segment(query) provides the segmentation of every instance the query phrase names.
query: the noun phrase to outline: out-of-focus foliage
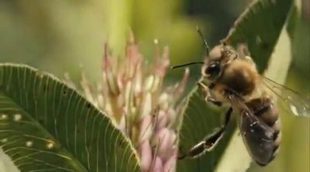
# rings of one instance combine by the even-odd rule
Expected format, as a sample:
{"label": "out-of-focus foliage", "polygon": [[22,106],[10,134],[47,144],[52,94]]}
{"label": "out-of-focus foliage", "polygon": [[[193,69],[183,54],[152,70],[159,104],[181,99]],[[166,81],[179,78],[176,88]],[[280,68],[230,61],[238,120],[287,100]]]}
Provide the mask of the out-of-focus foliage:
{"label": "out-of-focus foliage", "polygon": [[104,43],[106,40],[106,18],[104,7],[106,2],[97,0],[85,1],[58,0],[52,1],[43,1],[37,0],[31,1],[12,1],[0,0],[0,62],[14,62],[25,63],[48,70],[58,75],[63,75],[64,72],[70,72],[71,75],[80,75],[80,66],[82,65],[96,76],[100,74],[90,69],[98,69],[100,66],[100,61],[102,56]]}
{"label": "out-of-focus foliage", "polygon": [[[102,0],[90,0],[86,1],[76,0],[60,0],[46,1],[34,0],[30,1],[24,0],[0,0],[0,62],[17,62],[29,64],[62,76],[64,72],[69,72],[73,79],[79,78],[82,65],[87,74],[92,80],[97,79],[101,76],[100,71],[104,42],[108,41],[113,45],[111,53],[118,53],[123,49],[128,31],[132,30],[136,36],[144,54],[149,55],[153,53],[153,39],[158,38],[160,45],[169,45],[172,56],[172,63],[176,64],[196,60],[201,60],[204,52],[201,41],[195,30],[196,25],[200,25],[211,45],[216,44],[219,39],[223,38],[234,21],[250,0],[221,0],[217,1],[205,0],[185,0],[181,1],[175,0],[168,1],[162,0],[157,1],[133,0],[126,1]],[[284,133],[283,138],[283,144],[280,155],[268,168],[252,167],[259,171],[277,171],[297,167],[303,171],[309,171],[309,156],[304,149],[299,149],[309,144],[309,121],[287,117],[283,122]],[[309,77],[309,38],[309,16],[305,18],[305,14],[309,14],[309,8],[306,8],[301,24],[297,24],[295,37],[300,37],[295,40],[293,52],[306,53],[302,55],[296,55],[292,64],[294,70],[290,71],[288,85],[293,86],[303,93],[309,93],[309,79],[304,79]],[[170,72],[172,80],[181,75],[182,70]],[[191,67],[192,76],[199,75],[199,67]],[[273,165],[280,161],[284,162],[279,165]],[[307,0],[303,1],[307,4]]]}
{"label": "out-of-focus foliage", "polygon": [[289,10],[292,6],[292,0],[284,0],[280,1],[261,1],[261,3],[255,3],[249,11],[245,11],[238,20],[235,21],[234,26],[230,31],[224,41],[228,44],[235,46],[239,44],[245,44],[247,45],[252,57],[257,65],[258,70],[262,73],[266,69],[268,65],[268,60],[270,56],[274,49],[275,44],[276,44],[284,24],[287,18]]}
{"label": "out-of-focus foliage", "polygon": [[[87,73],[91,73],[92,80],[100,77],[99,70],[101,66],[100,62],[103,52],[103,45],[107,40],[112,46],[112,52],[118,54],[123,50],[129,30],[133,31],[138,41],[142,46],[142,50],[146,53],[148,57],[153,53],[153,40],[158,38],[160,45],[169,45],[172,56],[172,62],[177,64],[194,59],[200,59],[202,55],[202,47],[201,41],[195,30],[195,26],[198,25],[204,30],[208,31],[207,38],[211,40],[218,38],[218,33],[225,35],[234,18],[238,15],[234,4],[238,4],[238,6],[243,6],[242,0],[229,2],[234,6],[220,6],[221,2],[216,3],[212,2],[213,7],[217,6],[222,9],[221,16],[226,16],[219,20],[215,14],[219,14],[215,8],[207,10],[210,5],[204,1],[195,2],[206,8],[205,12],[211,12],[199,17],[196,12],[190,10],[191,6],[196,6],[190,2],[184,2],[175,0],[169,1],[153,1],[135,0],[127,1],[93,0],[88,1],[58,0],[46,2],[38,0],[30,1],[18,1],[14,0],[10,1],[0,0],[0,62],[18,62],[30,64],[47,70],[62,76],[64,72],[68,72],[77,80],[81,65]],[[175,71],[174,73],[182,74],[181,72]],[[204,19],[204,16],[212,20]],[[225,26],[220,28],[218,24]]]}

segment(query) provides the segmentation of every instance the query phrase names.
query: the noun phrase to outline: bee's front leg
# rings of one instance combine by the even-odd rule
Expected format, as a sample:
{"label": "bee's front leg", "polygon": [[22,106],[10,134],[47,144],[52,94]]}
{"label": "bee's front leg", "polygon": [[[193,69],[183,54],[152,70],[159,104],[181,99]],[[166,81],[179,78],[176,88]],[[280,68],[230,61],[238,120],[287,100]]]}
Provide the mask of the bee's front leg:
{"label": "bee's front leg", "polygon": [[209,135],[203,140],[199,142],[199,143],[195,145],[187,152],[178,156],[178,159],[183,159],[188,157],[191,158],[196,158],[202,155],[206,152],[212,151],[214,148],[222,138],[224,134],[228,124],[229,123],[232,112],[233,111],[232,108],[229,108],[225,115],[225,121],[222,127],[219,128]]}
{"label": "bee's front leg", "polygon": [[[210,87],[205,84],[201,79],[198,83],[198,86],[202,89],[204,90],[205,94],[205,101],[213,103],[213,104],[218,106],[222,106],[222,102],[218,101],[212,97],[212,95],[210,93]],[[212,84],[211,85],[212,87]]]}

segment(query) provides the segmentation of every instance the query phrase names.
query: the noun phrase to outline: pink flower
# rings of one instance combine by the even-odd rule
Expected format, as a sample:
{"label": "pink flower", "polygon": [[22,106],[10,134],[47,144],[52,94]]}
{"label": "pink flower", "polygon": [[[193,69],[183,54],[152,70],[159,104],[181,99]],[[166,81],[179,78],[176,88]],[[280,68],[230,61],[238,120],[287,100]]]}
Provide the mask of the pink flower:
{"label": "pink flower", "polygon": [[115,126],[121,130],[131,140],[139,155],[142,171],[153,172],[170,172],[175,171],[175,167],[177,154],[177,135],[175,122],[179,117],[181,106],[177,103],[182,94],[188,78],[189,72],[187,68],[181,82],[169,87],[164,87],[163,81],[169,68],[169,53],[168,48],[164,48],[162,55],[157,45],[155,42],[156,49],[153,63],[146,63],[146,62],[132,36],[131,35],[127,44],[125,57],[121,59],[112,56],[108,49],[108,45],[105,45],[103,63],[102,78],[102,82],[97,90],[92,89],[84,77],[82,84],[84,90],[85,96],[99,108],[106,112],[113,122]]}

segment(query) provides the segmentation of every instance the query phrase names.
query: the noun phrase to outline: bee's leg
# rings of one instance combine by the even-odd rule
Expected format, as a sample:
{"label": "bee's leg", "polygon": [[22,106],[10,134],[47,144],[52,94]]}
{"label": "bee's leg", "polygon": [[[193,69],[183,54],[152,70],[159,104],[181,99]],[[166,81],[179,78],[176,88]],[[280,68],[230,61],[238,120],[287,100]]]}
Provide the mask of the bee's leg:
{"label": "bee's leg", "polygon": [[222,102],[216,100],[211,96],[210,92],[210,88],[207,86],[206,85],[206,84],[201,81],[199,81],[198,84],[199,87],[203,89],[206,95],[205,96],[205,100],[208,102],[214,103],[213,104],[218,106],[222,106]]}
{"label": "bee's leg", "polygon": [[225,115],[225,121],[222,127],[216,129],[213,133],[209,135],[203,140],[197,144],[192,147],[188,152],[179,156],[178,159],[183,159],[188,157],[191,158],[196,158],[202,155],[206,152],[212,151],[213,149],[222,138],[225,132],[227,126],[230,120],[230,119],[232,112],[232,108],[229,108]]}

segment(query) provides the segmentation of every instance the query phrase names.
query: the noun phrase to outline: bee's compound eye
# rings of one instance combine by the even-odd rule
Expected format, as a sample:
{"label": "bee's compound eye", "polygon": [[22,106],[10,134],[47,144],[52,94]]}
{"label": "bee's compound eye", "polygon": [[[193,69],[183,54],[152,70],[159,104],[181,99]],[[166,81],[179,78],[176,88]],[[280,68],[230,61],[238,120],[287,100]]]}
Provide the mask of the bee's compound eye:
{"label": "bee's compound eye", "polygon": [[212,63],[206,67],[204,73],[205,71],[205,75],[209,76],[210,78],[214,78],[218,76],[220,72],[221,68],[220,69],[220,64],[217,62],[213,62],[215,63]]}

